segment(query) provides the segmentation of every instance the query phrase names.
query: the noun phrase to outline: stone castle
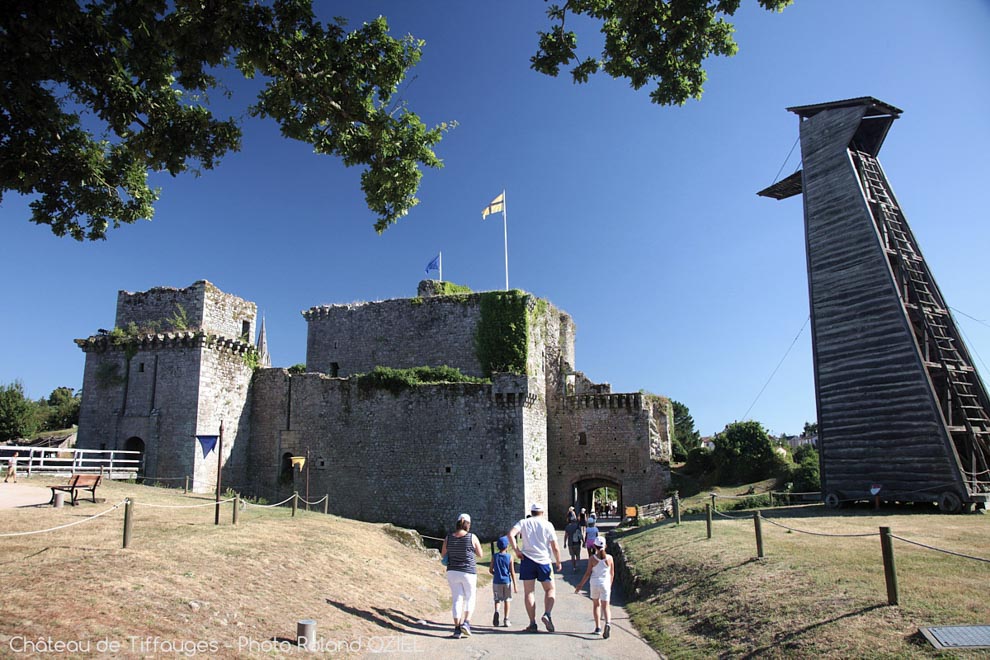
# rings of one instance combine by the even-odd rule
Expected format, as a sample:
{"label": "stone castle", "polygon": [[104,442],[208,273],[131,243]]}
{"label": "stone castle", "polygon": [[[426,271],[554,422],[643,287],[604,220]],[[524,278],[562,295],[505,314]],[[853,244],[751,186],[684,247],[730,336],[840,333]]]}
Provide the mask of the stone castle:
{"label": "stone castle", "polygon": [[[651,503],[664,498],[668,487],[672,414],[669,399],[645,393],[612,394],[609,384],[596,384],[574,369],[575,326],[569,315],[546,301],[520,291],[461,293],[439,281],[423,281],[415,298],[314,307],[302,313],[308,324],[305,372],[268,367],[263,323],[257,343],[257,306],[201,280],[184,289],[161,287],[138,293],[119,291],[114,329],[75,341],[86,355],[77,447],[96,449],[126,449],[142,451],[144,480],[180,486],[188,475],[199,492],[215,489],[218,451],[203,455],[195,435],[216,435],[223,423],[222,485],[276,502],[297,491],[315,501],[328,493],[330,513],[368,521],[387,521],[435,534],[449,529],[460,511],[472,513],[475,532],[485,539],[499,535],[535,501],[548,503],[551,520],[559,523],[570,504],[590,507],[592,491],[605,485],[618,489],[620,506]],[[397,369],[443,365],[486,381],[395,385],[360,376],[382,366]],[[294,469],[291,457],[309,457],[305,469]]]}

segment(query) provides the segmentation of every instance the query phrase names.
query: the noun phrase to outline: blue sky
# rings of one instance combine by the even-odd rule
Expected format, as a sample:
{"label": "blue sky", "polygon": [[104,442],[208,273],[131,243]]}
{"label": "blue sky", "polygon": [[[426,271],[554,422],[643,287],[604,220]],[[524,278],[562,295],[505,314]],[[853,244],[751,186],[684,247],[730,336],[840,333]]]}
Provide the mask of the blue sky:
{"label": "blue sky", "polygon": [[[504,286],[501,217],[481,221],[481,209],[504,188],[507,192],[510,285],[546,298],[571,314],[577,325],[576,367],[595,381],[612,383],[613,391],[649,390],[687,404],[701,433],[711,434],[747,414],[775,432],[795,433],[816,416],[808,318],[801,197],[777,202],[754,194],[772,182],[797,137],[798,121],[785,107],[870,95],[903,109],[879,155],[932,270],[986,378],[990,344],[987,180],[990,176],[990,1],[932,2],[917,0],[800,0],[779,15],[746,0],[735,18],[738,56],[709,60],[705,96],[682,107],[660,108],[622,82],[599,76],[583,86],[530,71],[538,30],[547,27],[543,2],[316,2],[321,15],[346,15],[354,25],[383,13],[396,36],[410,33],[426,41],[424,54],[401,95],[428,123],[459,122],[437,148],[446,168],[424,174],[419,206],[379,237],[359,187],[359,172],[280,137],[274,124],[247,120],[243,149],[201,176],[154,177],[163,192],[153,220],[112,230],[106,242],[76,243],[27,222],[27,200],[8,195],[0,208],[0,252],[7,275],[0,296],[0,384],[20,379],[31,397],[45,396],[57,386],[81,387],[84,356],[71,341],[113,325],[117,290],[138,291],[161,285],[184,287],[201,278],[257,303],[266,319],[275,366],[305,362],[306,328],[300,311],[321,304],[413,296],[428,260],[443,250],[444,278],[480,291]],[[598,35],[585,31],[581,43],[594,54]],[[232,84],[238,99],[250,103],[249,85]],[[761,396],[757,396],[797,335],[798,339]],[[798,167],[797,149],[780,176]]]}

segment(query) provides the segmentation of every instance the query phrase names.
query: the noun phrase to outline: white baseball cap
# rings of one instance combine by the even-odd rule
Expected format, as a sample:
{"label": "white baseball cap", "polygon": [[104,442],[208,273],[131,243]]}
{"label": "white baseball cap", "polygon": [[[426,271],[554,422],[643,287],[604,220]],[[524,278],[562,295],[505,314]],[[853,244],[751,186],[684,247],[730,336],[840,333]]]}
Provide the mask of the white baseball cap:
{"label": "white baseball cap", "polygon": [[465,521],[463,522],[471,523],[471,519],[470,515],[466,513],[461,513],[458,518],[458,522]]}
{"label": "white baseball cap", "polygon": [[542,512],[544,511],[542,504],[538,503],[539,502],[534,502],[531,506],[531,513]]}

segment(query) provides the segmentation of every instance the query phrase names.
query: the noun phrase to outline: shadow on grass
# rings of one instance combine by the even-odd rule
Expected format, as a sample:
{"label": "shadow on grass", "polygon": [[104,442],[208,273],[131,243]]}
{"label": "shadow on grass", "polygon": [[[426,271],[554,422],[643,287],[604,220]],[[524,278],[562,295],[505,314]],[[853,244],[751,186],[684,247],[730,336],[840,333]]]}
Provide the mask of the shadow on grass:
{"label": "shadow on grass", "polygon": [[437,632],[445,632],[453,626],[411,616],[401,611],[390,608],[373,608],[366,610],[327,598],[326,603],[350,615],[363,619],[383,628],[401,633],[435,637]]}
{"label": "shadow on grass", "polygon": [[770,644],[755,649],[739,657],[746,658],[760,657],[769,652],[775,649],[779,649],[799,637],[816,629],[848,619],[863,615],[875,610],[889,606],[881,604],[875,604],[808,625],[775,638]]}

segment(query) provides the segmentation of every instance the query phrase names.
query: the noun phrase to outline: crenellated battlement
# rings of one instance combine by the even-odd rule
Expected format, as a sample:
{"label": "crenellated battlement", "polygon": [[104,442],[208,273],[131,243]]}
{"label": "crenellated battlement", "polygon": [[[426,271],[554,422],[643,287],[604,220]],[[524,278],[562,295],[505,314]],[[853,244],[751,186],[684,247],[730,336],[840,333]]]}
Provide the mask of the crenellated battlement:
{"label": "crenellated battlement", "polygon": [[619,409],[623,408],[640,410],[645,408],[643,395],[639,393],[620,393],[618,394],[582,394],[567,396],[563,398],[565,408],[569,409],[594,408]]}
{"label": "crenellated battlement", "polygon": [[113,350],[156,350],[174,348],[190,348],[209,347],[219,351],[242,355],[255,349],[251,343],[216,334],[210,334],[199,331],[180,331],[129,336],[122,339],[107,333],[103,333],[73,341],[85,352],[94,352],[101,353]]}

